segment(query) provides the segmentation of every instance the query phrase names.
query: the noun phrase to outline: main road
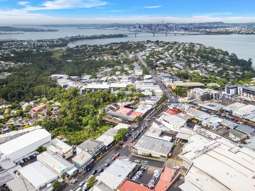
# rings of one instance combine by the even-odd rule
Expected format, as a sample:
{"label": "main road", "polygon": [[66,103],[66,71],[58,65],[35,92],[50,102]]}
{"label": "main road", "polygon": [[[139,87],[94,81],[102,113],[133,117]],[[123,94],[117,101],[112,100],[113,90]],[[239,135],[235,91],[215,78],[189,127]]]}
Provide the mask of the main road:
{"label": "main road", "polygon": [[[67,186],[64,190],[65,191],[75,190],[80,187],[81,183],[88,179],[88,178],[92,173],[93,171],[98,170],[105,168],[105,164],[107,163],[111,163],[113,157],[116,153],[120,153],[120,157],[126,158],[130,158],[132,160],[137,160],[137,158],[133,156],[132,155],[130,151],[133,144],[144,134],[146,130],[154,120],[161,112],[167,108],[168,103],[177,103],[177,99],[164,84],[161,80],[160,77],[157,76],[153,70],[151,75],[152,75],[155,81],[160,87],[166,99],[160,100],[157,105],[144,115],[142,119],[138,124],[137,128],[131,132],[130,131],[131,134],[122,146],[117,144],[118,145],[115,145],[105,153],[103,154],[101,158],[96,161],[94,166],[93,167],[90,172],[85,173],[81,173],[75,178],[77,178],[77,182],[75,184],[71,184]],[[162,167],[163,163],[161,162],[153,161],[146,159],[146,163],[153,166]],[[137,55],[138,60],[142,63],[141,64],[147,67],[147,65],[140,55]]]}

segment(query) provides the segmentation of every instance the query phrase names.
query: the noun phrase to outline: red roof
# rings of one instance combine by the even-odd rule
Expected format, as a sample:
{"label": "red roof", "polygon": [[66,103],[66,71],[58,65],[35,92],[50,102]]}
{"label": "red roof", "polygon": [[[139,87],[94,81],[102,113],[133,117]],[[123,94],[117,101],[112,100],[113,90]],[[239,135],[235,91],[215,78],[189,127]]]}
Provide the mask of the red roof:
{"label": "red roof", "polygon": [[165,111],[165,112],[170,115],[175,115],[181,112],[177,109],[172,108]]}
{"label": "red roof", "polygon": [[132,112],[130,116],[131,116],[135,118],[139,117],[143,115],[141,112]]}
{"label": "red roof", "polygon": [[155,191],[165,191],[171,186],[173,178],[174,178],[175,174],[175,170],[170,168],[165,167],[163,172],[162,173],[158,182],[155,187]]}
{"label": "red roof", "polygon": [[39,112],[46,108],[46,105],[44,104],[40,104],[42,105],[37,106],[33,108],[32,107],[32,112]]}
{"label": "red roof", "polygon": [[129,108],[123,107],[121,107],[116,111],[124,115],[130,115],[131,114],[133,110]]}
{"label": "red roof", "polygon": [[153,191],[151,190],[145,186],[141,184],[138,184],[134,182],[127,180],[118,188],[118,191]]}

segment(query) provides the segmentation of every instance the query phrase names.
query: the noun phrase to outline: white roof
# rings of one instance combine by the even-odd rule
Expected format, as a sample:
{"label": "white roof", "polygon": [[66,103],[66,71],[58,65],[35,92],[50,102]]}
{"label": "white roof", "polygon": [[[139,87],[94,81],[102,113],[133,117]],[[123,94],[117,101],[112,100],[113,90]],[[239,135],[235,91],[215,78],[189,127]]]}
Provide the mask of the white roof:
{"label": "white roof", "polygon": [[255,112],[255,106],[253,105],[246,105],[244,106],[239,108],[233,111],[233,114],[237,116],[243,117],[244,116],[252,113]]}
{"label": "white roof", "polygon": [[37,161],[35,162],[30,164],[18,170],[22,177],[23,177],[31,184],[37,189],[46,185],[52,182],[58,178],[58,175],[56,174],[51,170],[46,167],[41,163]]}
{"label": "white roof", "polygon": [[102,142],[104,145],[105,146],[109,146],[114,140],[114,138],[117,133],[119,129],[126,129],[130,127],[130,125],[124,123],[120,123],[114,127],[107,130],[107,131],[95,140]]}
{"label": "white roof", "polygon": [[63,154],[64,154],[70,151],[71,149],[72,151],[72,147],[66,143],[56,138],[52,140],[50,145],[46,148],[49,150],[56,153]]}
{"label": "white roof", "polygon": [[12,139],[19,136],[24,134],[35,130],[43,128],[40,126],[34,126],[32,127],[19,130],[12,131],[4,134],[0,134],[0,144]]}
{"label": "white roof", "polygon": [[132,162],[127,159],[116,159],[107,169],[106,167],[105,171],[100,174],[97,179],[105,184],[109,187],[114,190],[123,182],[131,171],[133,171],[136,166],[136,163]]}
{"label": "white roof", "polygon": [[159,122],[165,126],[170,130],[174,131],[178,131],[178,129],[184,126],[186,122],[187,121],[181,118],[176,115],[170,115],[166,113],[163,113],[158,120]]}
{"label": "white roof", "polygon": [[115,129],[124,129],[122,128],[127,129],[131,126],[129,125],[124,123],[120,123],[113,128]]}
{"label": "white roof", "polygon": [[89,83],[91,84],[86,84],[88,85],[82,87],[85,89],[109,89],[110,87],[110,85],[105,83]]}
{"label": "white roof", "polygon": [[[242,190],[249,191],[254,191],[255,187],[255,183],[254,179],[255,175],[255,152],[246,148],[241,148],[235,145],[231,142],[223,138],[218,138],[212,141],[205,138],[199,135],[194,135],[194,137],[191,137],[191,142],[186,145],[183,150],[182,158],[187,161],[193,164],[191,168],[195,168],[193,172],[199,170],[196,176],[192,175],[193,180],[192,183],[197,185],[199,188],[206,187],[211,188],[212,191],[217,190],[225,190],[223,189],[213,189],[213,185],[209,186],[208,180],[209,182],[216,180],[216,181],[221,184],[221,187],[226,187],[233,191],[238,191]],[[202,172],[203,176],[199,176]],[[206,191],[208,189],[200,189]]]}
{"label": "white roof", "polygon": [[128,85],[128,83],[111,83],[110,86],[112,88],[126,88]]}
{"label": "white roof", "polygon": [[207,177],[209,176],[196,168],[191,168],[187,175],[186,175],[184,184],[183,184],[179,187],[184,191],[229,191],[229,189],[220,183],[216,180],[210,177]]}
{"label": "white roof", "polygon": [[209,114],[202,111],[198,110],[194,108],[190,108],[186,111],[187,113],[187,114],[191,116],[196,118],[201,121],[208,119],[210,116]]}
{"label": "white roof", "polygon": [[240,109],[240,108],[245,106],[245,104],[239,102],[235,102],[235,103],[229,105],[225,107],[225,109],[230,111],[234,111],[238,109]]}
{"label": "white roof", "polygon": [[0,145],[0,153],[1,153],[8,156],[9,155],[18,151],[24,149],[24,148],[34,144],[35,143],[46,138],[50,138],[51,136],[51,134],[47,131],[44,129],[39,129],[25,134],[15,139],[9,141]]}
{"label": "white roof", "polygon": [[64,159],[60,156],[54,153],[53,153],[46,151],[37,156],[37,160],[39,161],[56,172],[57,174],[61,175],[66,172],[73,168],[74,166],[73,164]]}
{"label": "white roof", "polygon": [[72,158],[72,161],[78,165],[79,167],[83,166],[87,163],[92,160],[92,157],[88,152],[82,151],[77,154],[77,155]]}
{"label": "white roof", "polygon": [[114,191],[114,190],[110,188],[102,182],[101,181],[97,183],[92,189],[92,191]]}
{"label": "white roof", "polygon": [[114,138],[115,137],[111,136],[105,134],[102,134],[101,136],[96,139],[96,140],[101,142],[106,146],[108,146],[112,144],[114,140]]}

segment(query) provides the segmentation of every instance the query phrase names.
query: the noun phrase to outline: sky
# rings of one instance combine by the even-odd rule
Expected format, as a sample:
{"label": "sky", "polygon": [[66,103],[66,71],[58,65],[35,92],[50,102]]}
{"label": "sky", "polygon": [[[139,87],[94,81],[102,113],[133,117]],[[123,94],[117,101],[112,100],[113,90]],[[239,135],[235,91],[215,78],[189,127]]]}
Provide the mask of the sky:
{"label": "sky", "polygon": [[170,22],[180,22],[184,23],[189,22],[211,22],[215,21],[232,22],[255,22],[255,0],[0,0],[0,25],[13,24],[71,24],[94,23],[147,23]]}

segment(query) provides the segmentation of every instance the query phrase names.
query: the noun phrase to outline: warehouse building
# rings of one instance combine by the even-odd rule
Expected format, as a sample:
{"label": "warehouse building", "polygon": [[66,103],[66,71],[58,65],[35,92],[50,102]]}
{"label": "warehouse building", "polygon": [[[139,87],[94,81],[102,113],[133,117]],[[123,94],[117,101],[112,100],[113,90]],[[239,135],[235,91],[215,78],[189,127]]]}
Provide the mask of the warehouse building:
{"label": "warehouse building", "polygon": [[166,127],[167,127],[167,129],[171,131],[178,132],[178,131],[180,128],[185,126],[187,120],[182,118],[182,117],[179,116],[179,114],[173,115],[169,114],[165,112],[164,112],[157,121]]}
{"label": "warehouse building", "polygon": [[58,176],[56,173],[45,166],[41,163],[37,161],[35,162],[30,164],[22,168],[18,169],[18,173],[23,180],[24,181],[29,184],[36,190],[42,190],[47,187],[50,191],[50,184],[56,180],[57,180]]}
{"label": "warehouse building", "polygon": [[77,172],[77,168],[71,163],[66,160],[60,156],[54,153],[53,153],[46,151],[37,156],[37,160],[47,167],[54,171],[60,177],[63,175],[71,176]]}
{"label": "warehouse building", "polygon": [[166,140],[156,138],[144,135],[138,141],[133,147],[133,152],[134,152],[139,155],[148,156],[159,158],[161,157],[166,158],[168,157],[172,149],[174,144],[173,143]]}
{"label": "warehouse building", "polygon": [[245,148],[241,148],[237,146],[231,142],[225,139],[220,137],[213,139],[209,139],[203,136],[199,135],[194,135],[190,140],[188,144],[184,146],[181,156],[186,164],[186,168],[189,169],[184,183],[179,187],[184,191],[201,191],[199,190],[208,191],[239,191],[243,190],[248,191],[254,191],[255,185],[254,176],[255,178],[255,152],[249,149]]}
{"label": "warehouse building", "polygon": [[78,145],[76,149],[78,153],[79,152],[82,151],[87,152],[93,157],[95,157],[99,155],[104,148],[104,146],[102,142],[90,139],[89,139],[85,141],[79,145]]}
{"label": "warehouse building", "polygon": [[5,143],[0,145],[0,160],[9,159],[13,161],[17,161],[17,160],[21,159],[34,151],[41,146],[46,144],[50,142],[51,138],[51,134],[47,131],[44,129],[39,129],[34,131],[33,131],[16,138]]}
{"label": "warehouse building", "polygon": [[130,125],[122,123],[120,123],[114,127],[109,129],[99,137],[95,140],[98,141],[104,144],[104,145],[106,149],[110,147],[111,147],[114,142],[114,138],[116,135],[118,131],[118,130],[123,129],[127,129],[131,126]]}
{"label": "warehouse building", "polygon": [[117,159],[97,177],[98,182],[100,183],[100,182],[104,183],[107,187],[113,190],[116,190],[119,186],[119,185],[123,183],[128,176],[133,172],[136,166],[136,163],[132,162],[127,159]]}
{"label": "warehouse building", "polygon": [[71,146],[64,142],[56,138],[52,140],[50,145],[47,146],[47,150],[52,152],[55,153],[56,153],[63,157],[67,159],[71,157],[72,157],[73,153],[73,148]]}

